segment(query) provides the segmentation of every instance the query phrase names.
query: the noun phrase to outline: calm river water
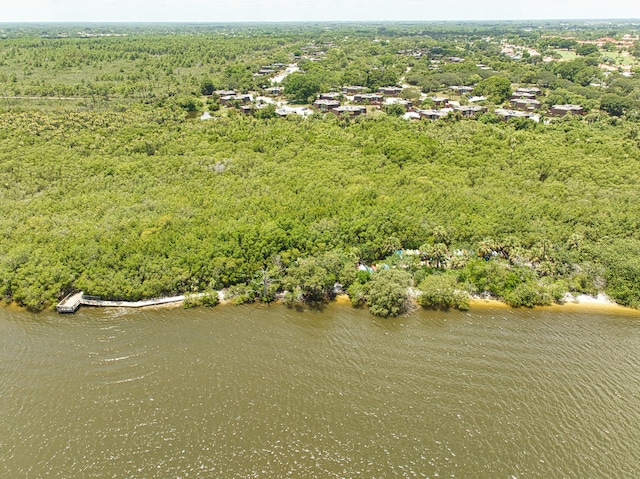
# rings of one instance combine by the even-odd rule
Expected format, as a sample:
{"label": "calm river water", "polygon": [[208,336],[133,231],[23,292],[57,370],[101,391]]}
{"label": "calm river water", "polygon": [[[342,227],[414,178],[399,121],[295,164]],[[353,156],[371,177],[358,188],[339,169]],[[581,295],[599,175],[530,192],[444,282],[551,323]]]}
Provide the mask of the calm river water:
{"label": "calm river water", "polygon": [[48,312],[36,315],[12,308],[0,308],[0,477],[5,478],[502,478],[633,478],[640,469],[640,314],[618,310],[517,310],[485,306],[466,313],[418,311],[405,318],[378,320],[367,312],[333,304],[320,311],[290,309],[284,306],[225,306],[199,310],[165,309],[138,311],[83,309],[71,317]]}

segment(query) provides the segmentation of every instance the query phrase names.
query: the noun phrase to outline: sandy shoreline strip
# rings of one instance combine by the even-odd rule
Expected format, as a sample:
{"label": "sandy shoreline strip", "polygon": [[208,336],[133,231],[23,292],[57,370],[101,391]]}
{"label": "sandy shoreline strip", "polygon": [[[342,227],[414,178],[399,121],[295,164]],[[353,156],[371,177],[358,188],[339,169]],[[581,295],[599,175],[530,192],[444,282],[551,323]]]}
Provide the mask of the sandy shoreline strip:
{"label": "sandy shoreline strip", "polygon": [[[530,310],[540,309],[549,310],[549,309],[571,311],[606,311],[636,315],[640,316],[640,310],[630,308],[617,304],[605,295],[601,293],[594,297],[584,294],[575,296],[569,293],[566,293],[563,303],[546,306],[536,306]],[[469,303],[470,309],[479,308],[522,309],[528,308],[513,308],[506,303],[496,299],[477,296],[471,296]],[[182,301],[173,301],[162,304],[155,304],[141,307],[141,309],[161,309],[182,307]],[[351,302],[347,294],[340,294],[335,297],[333,302],[342,306],[350,306]],[[218,294],[220,301],[219,305],[233,305],[229,298],[225,297],[225,293],[222,289]],[[8,304],[3,304],[4,307],[22,309],[22,308],[13,302]],[[282,304],[281,301],[276,300],[274,304]],[[110,306],[104,306],[105,307],[117,308],[117,305]],[[200,294],[193,294],[194,298],[202,295]],[[160,298],[167,300],[168,298]]]}
{"label": "sandy shoreline strip", "polygon": [[[634,309],[617,304],[605,295],[601,293],[594,297],[586,294],[574,295],[567,293],[564,298],[564,303],[557,303],[547,306],[536,306],[530,310],[541,310],[572,311],[574,312],[581,311],[587,312],[592,311],[605,311],[630,314],[640,316],[640,310]],[[487,307],[509,309],[528,309],[524,307],[515,308],[497,299],[489,299],[477,297],[473,297],[470,301],[470,309]]]}
{"label": "sandy shoreline strip", "polygon": [[[477,308],[512,309],[529,309],[530,311],[543,310],[550,310],[570,312],[577,312],[604,311],[621,314],[627,314],[640,316],[640,310],[637,310],[616,304],[603,294],[599,294],[595,297],[582,294],[575,297],[568,292],[564,299],[564,303],[545,306],[537,306],[533,308],[515,308],[500,300],[478,297],[472,297],[469,302],[470,312]],[[339,294],[331,302],[343,306],[352,306],[348,294]],[[173,302],[159,305],[147,306],[141,309],[154,309],[177,308],[182,307],[182,302]],[[233,306],[232,302],[228,299],[224,297],[224,292],[220,290],[219,295],[221,300],[218,306]],[[272,304],[278,304],[283,305],[282,301],[277,300]],[[421,307],[416,303],[417,309]]]}

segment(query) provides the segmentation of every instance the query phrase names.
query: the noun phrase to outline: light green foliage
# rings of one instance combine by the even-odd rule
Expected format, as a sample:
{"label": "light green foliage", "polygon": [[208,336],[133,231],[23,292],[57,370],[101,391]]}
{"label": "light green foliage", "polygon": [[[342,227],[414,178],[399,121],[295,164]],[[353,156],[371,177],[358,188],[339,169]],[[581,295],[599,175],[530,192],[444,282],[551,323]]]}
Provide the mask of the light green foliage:
{"label": "light green foliage", "polygon": [[418,298],[418,303],[424,307],[431,308],[442,308],[447,309],[452,307],[457,309],[464,310],[469,309],[469,296],[467,292],[462,289],[463,285],[458,283],[456,276],[452,274],[436,274],[428,276],[419,284],[418,288],[421,292]]}
{"label": "light green foliage", "polygon": [[618,303],[636,308],[640,308],[640,242],[635,238],[621,238],[612,242],[599,245],[598,252],[602,257],[606,270],[606,292]]}
{"label": "light green foliage", "polygon": [[208,307],[213,307],[219,304],[219,299],[218,292],[216,291],[212,291],[210,292],[204,293],[201,297],[201,302],[203,306]]}
{"label": "light green foliage", "polygon": [[276,117],[276,109],[274,104],[268,104],[262,108],[258,108],[254,110],[254,116],[259,119],[270,119]]}
{"label": "light green foliage", "polygon": [[347,291],[350,300],[353,306],[363,306],[366,302],[369,291],[370,284],[366,283],[354,282],[354,283],[350,285]]}
{"label": "light green foliage", "polygon": [[182,303],[182,307],[186,309],[197,307],[202,305],[202,302],[200,297],[195,295],[186,295]]}
{"label": "light green foliage", "polygon": [[202,306],[209,307],[213,307],[219,304],[219,300],[218,293],[215,291],[199,294],[190,294],[186,295],[182,303],[183,308],[188,309]]}
{"label": "light green foliage", "polygon": [[401,93],[401,98],[408,100],[412,100],[414,101],[420,98],[420,91],[416,88],[411,88],[413,87],[409,88],[404,88]]}
{"label": "light green foliage", "polygon": [[249,303],[253,303],[256,299],[257,294],[255,289],[245,284],[237,284],[229,288],[226,293],[226,297],[230,300],[232,304],[239,305]]}
{"label": "light green foliage", "polygon": [[[311,296],[323,297],[336,281],[345,282],[343,269],[356,259],[341,262],[325,276],[328,267],[304,257],[322,255],[323,250],[357,247],[359,257],[370,263],[388,255],[390,247],[418,248],[435,233],[423,224],[447,225],[447,235],[437,230],[437,237],[453,243],[434,259],[434,268],[449,265],[456,243],[470,244],[489,255],[498,245],[480,243],[488,235],[522,237],[525,251],[541,237],[542,225],[562,245],[579,228],[587,245],[602,235],[625,235],[639,213],[635,172],[640,159],[637,142],[622,128],[598,124],[560,123],[540,129],[515,132],[506,124],[419,124],[379,119],[342,126],[323,120],[267,123],[242,117],[216,122],[184,122],[176,111],[139,108],[120,113],[80,114],[1,114],[3,151],[0,172],[3,241],[0,262],[3,294],[37,309],[74,286],[106,298],[133,300],[207,288],[212,280],[223,287],[249,281],[275,253]],[[512,271],[495,260],[481,262],[482,268],[473,281],[478,290],[501,296]],[[583,248],[571,249],[569,264],[596,259]],[[375,147],[392,132],[397,149]],[[434,137],[440,139],[440,147],[427,146],[424,155],[412,156]],[[512,158],[507,138],[513,134],[519,139]],[[478,268],[478,260],[472,260],[469,269]]]}

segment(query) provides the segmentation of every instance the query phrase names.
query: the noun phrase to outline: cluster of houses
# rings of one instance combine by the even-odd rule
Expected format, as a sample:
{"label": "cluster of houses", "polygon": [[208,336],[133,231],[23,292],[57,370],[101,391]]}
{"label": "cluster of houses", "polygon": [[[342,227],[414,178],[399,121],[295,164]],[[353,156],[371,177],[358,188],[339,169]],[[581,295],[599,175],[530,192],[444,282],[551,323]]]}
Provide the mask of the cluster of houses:
{"label": "cluster of houses", "polygon": [[[412,119],[424,119],[435,120],[447,117],[451,113],[458,113],[467,118],[471,118],[480,113],[484,113],[488,111],[487,107],[473,104],[461,105],[444,96],[433,96],[425,98],[433,104],[434,108],[424,109],[416,108],[411,101],[398,98],[403,89],[395,86],[383,87],[379,88],[377,93],[365,93],[367,88],[359,86],[346,86],[339,92],[322,93],[313,105],[316,110],[325,113],[332,113],[338,116],[347,114],[351,116],[358,116],[366,113],[366,105],[372,105],[378,108],[385,105],[396,104],[402,105],[407,112],[405,117]],[[506,121],[513,118],[530,118],[538,121],[540,117],[533,112],[541,110],[542,102],[536,98],[543,92],[537,87],[523,88],[516,89],[510,100],[510,109],[502,108],[495,109],[493,113]],[[573,114],[580,115],[584,114],[584,108],[578,105],[554,105],[547,113],[551,116],[563,116],[567,114]],[[480,96],[467,96],[473,93],[473,87],[467,86],[451,86],[450,89],[458,95],[466,95],[469,103],[478,103],[488,98]],[[350,104],[345,105],[340,102],[344,98],[349,98]]]}
{"label": "cluster of houses", "polygon": [[[413,107],[412,101],[399,98],[402,88],[394,86],[383,87],[379,88],[377,93],[366,93],[367,89],[361,86],[344,86],[341,92],[335,92],[321,93],[318,98],[313,104],[314,108],[324,113],[331,113],[341,116],[346,114],[350,116],[358,116],[367,113],[367,104],[379,108],[385,105],[390,105],[395,104],[400,105],[407,111],[411,111]],[[351,104],[342,104],[341,100],[347,98]]]}
{"label": "cluster of houses", "polygon": [[256,73],[252,74],[257,77],[260,76],[268,76],[273,75],[285,68],[287,65],[280,63],[271,63],[273,64],[261,66],[259,70]]}
{"label": "cluster of houses", "polygon": [[[448,88],[456,95],[464,96],[469,104],[462,105],[446,96],[434,96],[423,98],[431,103],[434,107],[423,109],[416,107],[411,100],[399,98],[404,88],[396,86],[381,87],[374,93],[370,93],[365,86],[345,86],[339,91],[321,93],[313,104],[313,109],[320,112],[352,117],[366,115],[368,106],[379,108],[389,105],[401,105],[406,111],[405,117],[409,119],[422,119],[437,120],[458,113],[467,119],[488,111],[487,107],[475,104],[487,100],[482,96],[472,96],[474,88],[470,86],[452,86]],[[538,87],[521,87],[514,91],[509,101],[509,108],[496,108],[492,113],[506,121],[515,118],[530,118],[538,122],[540,118],[536,112],[541,109],[542,104],[539,98],[542,92]],[[281,96],[285,92],[281,86],[273,86],[264,89],[264,97],[256,104],[252,94],[239,94],[232,90],[219,90],[213,93],[218,95],[222,105],[235,107],[248,115],[256,109],[266,107],[267,103],[276,101],[267,99]],[[569,114],[581,115],[585,113],[583,106],[570,105],[554,105],[548,112],[549,116],[563,116]],[[291,114],[308,115],[314,111],[307,108],[296,108],[280,104],[275,113],[279,116],[287,116]],[[342,102],[348,99],[348,103]]]}

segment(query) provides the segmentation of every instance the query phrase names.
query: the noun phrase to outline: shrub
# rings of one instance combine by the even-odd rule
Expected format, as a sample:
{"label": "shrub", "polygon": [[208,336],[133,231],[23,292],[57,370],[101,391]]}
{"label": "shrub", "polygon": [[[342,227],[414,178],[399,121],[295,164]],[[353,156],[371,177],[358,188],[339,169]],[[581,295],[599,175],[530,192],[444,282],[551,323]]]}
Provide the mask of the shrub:
{"label": "shrub", "polygon": [[550,305],[553,301],[550,290],[533,282],[522,282],[505,294],[504,299],[510,305],[516,307],[523,306],[531,308],[540,305]]}
{"label": "shrub", "polygon": [[406,271],[394,269],[387,269],[374,274],[370,284],[369,292],[367,296],[367,301],[371,312],[375,315],[385,317],[391,317],[399,315],[406,311],[408,304],[408,300],[407,289],[411,283],[411,277]]}
{"label": "shrub", "polygon": [[203,294],[200,298],[202,306],[209,307],[213,307],[219,304],[219,298],[217,290]]}
{"label": "shrub", "polygon": [[469,310],[469,297],[467,292],[460,289],[456,277],[448,274],[440,274],[426,277],[419,285],[421,293],[417,301],[421,306],[429,308],[442,308],[447,309],[451,307],[462,310]]}
{"label": "shrub", "polygon": [[367,294],[369,289],[368,284],[363,284],[359,282],[354,282],[348,287],[347,293],[353,306],[356,307],[364,305],[366,301]]}
{"label": "shrub", "polygon": [[201,298],[195,295],[186,295],[185,298],[182,303],[182,307],[186,309],[188,309],[196,307],[202,305]]}
{"label": "shrub", "polygon": [[254,291],[250,289],[248,285],[244,284],[239,284],[230,287],[227,292],[227,295],[231,301],[231,304],[238,305],[255,302],[255,295]]}

